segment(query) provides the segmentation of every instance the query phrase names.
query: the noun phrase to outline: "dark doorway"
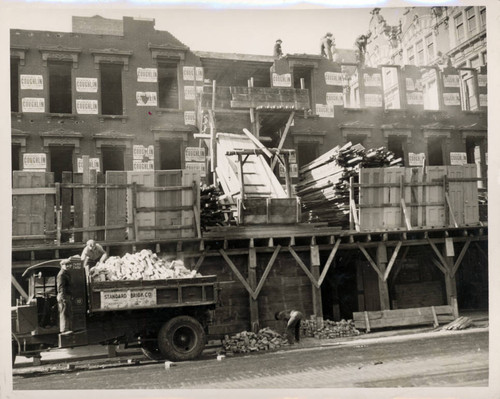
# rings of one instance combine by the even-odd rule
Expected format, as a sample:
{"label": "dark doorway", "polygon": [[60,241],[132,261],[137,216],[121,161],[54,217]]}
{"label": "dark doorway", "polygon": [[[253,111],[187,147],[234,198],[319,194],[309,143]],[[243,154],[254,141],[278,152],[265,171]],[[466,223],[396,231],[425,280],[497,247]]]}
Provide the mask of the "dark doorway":
{"label": "dark doorway", "polygon": [[182,158],[181,154],[182,148],[182,141],[160,140],[160,170],[173,170],[182,169]]}
{"label": "dark doorway", "polygon": [[314,160],[318,157],[318,143],[314,142],[305,142],[301,143],[298,143],[297,153],[298,163],[298,167],[301,168],[302,166],[306,165]]}
{"label": "dark doorway", "polygon": [[104,174],[108,171],[125,171],[124,164],[124,149],[121,147],[101,147],[102,163],[102,173]]}
{"label": "dark doorway", "polygon": [[49,105],[50,113],[72,113],[72,64],[67,62],[49,62]]}
{"label": "dark doorway", "polygon": [[443,149],[442,144],[443,146],[443,139],[429,139],[427,149],[427,165],[431,166],[435,166],[444,165]]}
{"label": "dark doorway", "polygon": [[388,138],[388,150],[394,153],[395,157],[395,159],[401,158],[404,167],[404,161],[405,157],[404,150],[404,144],[406,141],[406,137],[390,136]]}
{"label": "dark doorway", "polygon": [[11,152],[12,150],[11,161],[11,170],[14,171],[21,170],[20,157],[20,146],[18,145],[12,145]]}
{"label": "dark doorway", "polygon": [[177,68],[177,64],[160,64],[158,67],[158,73],[159,107],[162,108],[179,109],[179,94],[178,85]]}
{"label": "dark doorway", "polygon": [[54,174],[54,181],[61,183],[62,181],[62,172],[65,171],[73,172],[73,146],[50,146],[50,166],[51,170]]}
{"label": "dark doorway", "polygon": [[123,115],[122,85],[122,65],[106,64],[100,64],[101,74],[101,111],[103,115]]}

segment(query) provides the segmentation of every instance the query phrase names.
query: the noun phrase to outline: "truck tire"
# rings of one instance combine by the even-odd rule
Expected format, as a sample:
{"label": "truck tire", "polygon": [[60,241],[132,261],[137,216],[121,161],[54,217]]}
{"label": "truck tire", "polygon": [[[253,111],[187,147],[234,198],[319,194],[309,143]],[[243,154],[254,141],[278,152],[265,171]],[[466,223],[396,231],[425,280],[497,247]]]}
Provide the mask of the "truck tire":
{"label": "truck tire", "polygon": [[205,344],[205,333],[203,328],[197,320],[189,316],[178,316],[163,324],[158,334],[158,346],[161,353],[166,359],[174,361],[182,361],[195,359],[200,355],[204,348]]}

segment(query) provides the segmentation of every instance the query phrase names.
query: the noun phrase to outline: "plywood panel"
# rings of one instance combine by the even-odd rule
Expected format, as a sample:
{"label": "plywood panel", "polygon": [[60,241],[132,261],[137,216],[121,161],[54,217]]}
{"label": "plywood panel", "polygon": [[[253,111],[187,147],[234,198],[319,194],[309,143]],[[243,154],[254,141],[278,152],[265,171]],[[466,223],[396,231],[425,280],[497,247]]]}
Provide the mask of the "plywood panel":
{"label": "plywood panel", "polygon": [[[384,207],[383,212],[383,228],[394,228],[406,226],[402,221],[401,200],[402,194],[399,185],[394,187],[383,187],[384,195],[384,203],[392,205]],[[388,168],[383,168],[383,182],[386,183],[399,184],[403,175],[404,178],[405,170],[401,167],[390,167]]]}
{"label": "plywood panel", "polygon": [[[425,212],[426,214],[425,226],[432,227],[445,226],[446,222],[445,219],[444,196],[444,191],[442,183],[441,185],[426,186],[424,197],[427,204]],[[433,180],[440,181],[447,172],[447,166],[426,166],[426,176],[427,182],[432,182]],[[429,205],[434,204],[436,205]]]}
{"label": "plywood panel", "polygon": [[[155,184],[157,187],[182,186],[182,170],[169,170],[167,171],[155,171]],[[161,227],[180,227],[182,224],[182,213],[181,209],[176,211],[156,211],[156,226]],[[182,205],[182,190],[174,191],[156,192],[156,207],[178,207]],[[156,230],[156,238],[177,238],[182,236],[182,229],[178,228],[173,230]]]}
{"label": "plywood panel", "polygon": [[[154,210],[149,212],[144,212],[136,213],[136,221],[138,228],[138,240],[151,239],[155,238],[155,230],[141,230],[140,227],[154,227],[156,222]],[[129,171],[127,174],[127,183],[136,183],[145,187],[154,187],[154,172],[143,172]],[[136,207],[155,207],[155,192],[137,192],[136,203]],[[131,223],[133,219],[132,200],[132,191],[131,187],[128,191],[127,199],[128,219]]]}
{"label": "plywood panel", "polygon": [[[479,222],[478,193],[477,182],[471,181],[473,182],[449,182],[449,197],[456,221],[459,225],[468,224],[476,224]],[[448,166],[448,176],[450,179],[455,178],[477,178],[477,168],[475,164],[466,164],[468,165],[454,166]]]}
{"label": "plywood panel", "polygon": [[[360,216],[360,227],[364,230],[368,230],[383,227],[384,223],[383,214],[383,208],[379,206],[384,202],[383,192],[383,188],[375,187],[361,187],[359,192]],[[362,184],[377,184],[383,182],[383,168],[368,168],[360,170],[359,182]]]}
{"label": "plywood panel", "polygon": [[[127,190],[124,186],[123,188],[106,188],[105,195],[105,203],[106,209],[105,222],[106,226],[113,226],[125,225],[127,222]],[[123,171],[106,171],[106,184],[127,184],[127,172]],[[112,230],[106,229],[105,234],[105,241],[121,241],[126,239],[127,235],[127,228],[115,229]]]}
{"label": "plywood panel", "polygon": [[[199,192],[195,194],[193,190],[182,190],[182,206],[191,206],[191,210],[182,210],[182,222],[183,226],[193,226],[189,229],[182,229],[182,237],[187,238],[197,236],[196,223],[194,215],[194,210],[192,206],[195,205],[198,213],[200,210],[200,203]],[[194,186],[198,188],[200,185],[200,178],[199,173],[190,171],[182,170],[182,186]]]}

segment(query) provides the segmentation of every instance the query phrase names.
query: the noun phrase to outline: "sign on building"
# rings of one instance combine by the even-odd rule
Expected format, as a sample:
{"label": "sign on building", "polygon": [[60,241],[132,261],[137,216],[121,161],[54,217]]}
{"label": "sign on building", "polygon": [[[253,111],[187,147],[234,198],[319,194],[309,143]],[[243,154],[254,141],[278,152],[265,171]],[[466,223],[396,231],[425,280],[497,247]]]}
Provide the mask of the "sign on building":
{"label": "sign on building", "polygon": [[194,75],[196,71],[196,81],[203,82],[204,80],[204,72],[202,67],[194,67],[184,66],[183,69],[183,80],[187,80],[194,81]]}
{"label": "sign on building", "polygon": [[137,106],[157,106],[157,93],[155,92],[136,92],[136,96]]}
{"label": "sign on building", "polygon": [[185,161],[188,162],[205,162],[206,156],[206,154],[205,147],[186,147],[185,152]]}
{"label": "sign on building", "polygon": [[465,152],[450,152],[450,164],[453,165],[463,165],[467,164],[467,156]]}
{"label": "sign on building", "polygon": [[446,106],[459,106],[461,105],[460,98],[460,93],[443,93],[443,98],[445,107]]}
{"label": "sign on building", "polygon": [[21,74],[20,77],[20,89],[23,90],[43,90],[43,76],[41,75],[29,75]]}
{"label": "sign on building", "polygon": [[411,153],[411,151],[408,155],[409,161],[409,166],[424,166],[425,164],[425,154],[423,153]]}
{"label": "sign on building", "polygon": [[[289,166],[290,177],[293,178],[297,178],[298,176],[298,165],[295,163],[290,163]],[[284,167],[280,162],[279,167],[279,173],[280,177],[285,177],[285,169]]]}
{"label": "sign on building", "polygon": [[325,81],[327,85],[342,86],[343,86],[343,77],[342,73],[338,72],[325,72]]}
{"label": "sign on building", "polygon": [[76,110],[78,114],[98,114],[98,100],[87,100],[77,99],[76,102]]}
{"label": "sign on building", "polygon": [[201,162],[186,162],[185,164],[186,170],[190,172],[194,172],[198,173],[201,177],[206,177],[206,164]]}
{"label": "sign on building", "polygon": [[364,85],[367,87],[381,87],[382,83],[381,76],[381,74],[377,73],[372,74],[364,73],[363,76],[364,81]]}
{"label": "sign on building", "polygon": [[365,107],[382,107],[383,104],[382,99],[382,94],[366,93],[364,96],[365,103]]}
{"label": "sign on building", "polygon": [[91,78],[77,77],[76,80],[76,91],[79,92],[83,92],[96,93],[98,90],[98,79],[96,78]]}
{"label": "sign on building", "polygon": [[282,74],[273,73],[272,76],[272,86],[275,87],[292,87],[292,80],[291,75],[290,73]]}
{"label": "sign on building", "polygon": [[184,114],[184,124],[187,125],[196,125],[196,116],[194,111],[185,111]]}
{"label": "sign on building", "polygon": [[477,78],[478,78],[478,83],[479,87],[486,87],[487,85],[487,75],[481,74],[479,74]]}
{"label": "sign on building", "polygon": [[320,117],[334,118],[334,108],[332,105],[326,104],[316,104],[316,114]]}
{"label": "sign on building", "polygon": [[407,92],[406,95],[407,100],[407,104],[412,105],[423,105],[424,103],[423,97],[423,93],[418,91],[414,91],[416,92]]}
{"label": "sign on building", "polygon": [[[195,98],[195,87],[193,86],[184,86],[184,99],[187,100],[194,100]],[[202,93],[203,91],[203,87],[201,86],[196,86],[196,92],[198,93]]]}
{"label": "sign on building", "polygon": [[23,156],[23,170],[28,171],[38,171],[45,172],[47,168],[47,162],[45,153],[24,153]]}
{"label": "sign on building", "polygon": [[[98,158],[89,158],[89,169],[91,170],[95,170],[99,173],[101,171],[100,166],[100,159]],[[77,158],[77,172],[79,173],[83,173],[83,159],[81,158]]]}
{"label": "sign on building", "polygon": [[133,145],[133,159],[142,160],[146,157],[151,160],[154,160],[154,146],[152,145],[146,146],[148,147],[141,145]]}
{"label": "sign on building", "polygon": [[26,98],[22,98],[22,112],[30,113],[44,113],[45,111],[45,103],[44,98],[32,98],[24,97]]}
{"label": "sign on building", "polygon": [[153,83],[157,82],[158,75],[157,68],[139,68],[138,66],[137,71],[137,81],[140,82],[149,82]]}
{"label": "sign on building", "polygon": [[327,105],[340,106],[344,106],[343,93],[331,92],[327,92],[326,95],[326,101]]}
{"label": "sign on building", "polygon": [[444,75],[443,78],[443,83],[444,87],[451,88],[459,88],[460,86],[460,82],[459,75]]}
{"label": "sign on building", "polygon": [[487,107],[488,105],[487,98],[487,94],[479,94],[479,102],[481,107]]}

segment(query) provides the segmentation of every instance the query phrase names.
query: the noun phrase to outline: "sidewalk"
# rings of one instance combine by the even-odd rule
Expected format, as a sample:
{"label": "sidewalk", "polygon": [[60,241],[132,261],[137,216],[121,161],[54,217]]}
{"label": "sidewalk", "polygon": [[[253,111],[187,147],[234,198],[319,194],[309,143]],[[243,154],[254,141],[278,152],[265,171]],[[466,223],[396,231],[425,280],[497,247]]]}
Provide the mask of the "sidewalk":
{"label": "sidewalk", "polygon": [[[464,330],[447,331],[435,329],[431,326],[377,331],[356,336],[328,339],[303,338],[299,345],[282,347],[278,350],[300,350],[340,345],[367,345],[382,342],[431,338],[447,334],[465,334],[488,331],[488,312],[464,312],[459,315],[470,317],[473,321],[473,326]],[[147,360],[139,348],[126,349],[116,346],[116,356],[109,357],[107,346],[97,345],[77,347],[71,349],[55,349],[42,353],[41,366],[33,366],[33,359],[18,356],[13,369],[17,371],[23,368],[38,369],[42,370],[50,366],[59,364],[59,367],[71,367],[67,364],[84,363],[90,366],[96,364],[112,366],[123,365],[133,365],[139,362],[155,362]],[[202,357],[207,358],[215,357],[220,346],[220,341],[213,341],[204,351]]]}

